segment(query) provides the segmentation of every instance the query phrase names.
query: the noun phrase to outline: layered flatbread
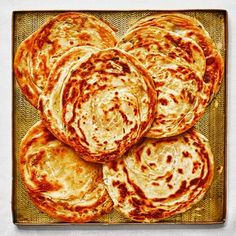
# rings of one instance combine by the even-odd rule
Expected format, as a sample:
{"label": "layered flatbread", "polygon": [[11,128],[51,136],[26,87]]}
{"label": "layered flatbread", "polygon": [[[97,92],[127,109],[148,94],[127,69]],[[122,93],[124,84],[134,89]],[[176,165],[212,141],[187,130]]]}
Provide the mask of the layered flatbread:
{"label": "layered flatbread", "polygon": [[[73,49],[62,56],[55,65],[51,72],[48,85],[40,97],[39,108],[41,112],[41,116],[45,124],[55,136],[75,149],[86,160],[96,162],[104,162],[113,160],[118,158],[123,154],[135,143],[141,138],[150,127],[155,116],[156,98],[156,94],[153,82],[149,74],[141,64],[132,56],[115,48],[111,49],[98,50],[88,46],[86,47],[78,47]],[[84,57],[77,58],[73,55],[77,54],[81,51],[89,51]],[[74,59],[72,58],[76,58],[75,62],[71,63]]]}
{"label": "layered flatbread", "polygon": [[209,88],[211,92],[209,103],[219,90],[223,78],[224,68],[224,63],[222,57],[219,52],[216,46],[211,37],[205,28],[196,18],[184,14],[173,12],[174,13],[165,13],[155,14],[145,17],[139,20],[129,28],[129,32],[136,28],[143,27],[151,27],[149,26],[165,29],[169,31],[174,32],[185,37],[193,39],[202,49],[204,53],[206,60],[206,69],[204,74],[203,79],[205,83]]}
{"label": "layered flatbread", "polygon": [[141,222],[156,222],[160,220],[188,210],[204,196],[213,179],[214,166],[213,157],[208,141],[205,137],[195,131],[191,130],[181,135],[160,140],[160,139],[143,138],[143,140],[132,148],[120,159],[103,165],[103,177],[108,191],[114,203],[115,208],[131,220]]}
{"label": "layered flatbread", "polygon": [[121,40],[117,46],[123,50],[130,53],[140,61],[151,75],[154,82],[158,100],[156,108],[156,116],[151,128],[146,134],[147,137],[157,137],[162,138],[177,135],[189,129],[200,119],[204,112],[211,92],[202,79],[205,72],[205,58],[202,50],[195,41],[157,27],[150,26],[148,27],[140,27],[128,32]]}
{"label": "layered flatbread", "polygon": [[93,163],[87,163],[76,153],[68,146],[56,139],[46,128],[40,120],[31,128],[21,142],[20,151],[20,169],[22,180],[33,203],[41,210],[51,216],[64,222],[86,222],[94,220],[100,216],[111,211],[113,204],[105,188],[102,177],[102,169],[101,165]]}
{"label": "layered flatbread", "polygon": [[37,108],[39,95],[42,91],[46,84],[50,70],[55,61],[64,53],[73,47],[83,45],[90,45],[99,48],[105,48],[114,47],[117,41],[114,30],[110,26],[94,16],[82,13],[68,12],[59,14],[48,21],[44,24],[34,33],[21,43],[16,53],[14,63],[14,69],[17,81],[23,93],[32,105]]}

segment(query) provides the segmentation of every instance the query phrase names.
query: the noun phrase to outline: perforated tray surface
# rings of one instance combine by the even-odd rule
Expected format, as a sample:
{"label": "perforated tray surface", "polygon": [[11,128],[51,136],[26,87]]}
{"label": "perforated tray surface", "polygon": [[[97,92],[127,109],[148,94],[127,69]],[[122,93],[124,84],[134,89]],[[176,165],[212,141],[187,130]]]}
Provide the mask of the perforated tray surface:
{"label": "perforated tray surface", "polygon": [[[198,224],[204,224],[223,223],[225,218],[226,210],[225,182],[226,174],[226,78],[224,75],[222,86],[218,94],[210,104],[201,120],[195,125],[196,129],[206,136],[209,140],[214,155],[215,163],[215,174],[213,183],[205,196],[201,201],[186,212],[158,222],[159,223]],[[57,220],[51,218],[46,214],[38,210],[31,201],[21,181],[19,170],[18,162],[19,145],[21,140],[32,125],[36,123],[39,119],[37,110],[27,102],[25,98],[20,91],[13,74],[13,193],[12,198],[13,220],[17,224],[23,224],[36,225],[40,224],[45,225],[62,224]],[[211,36],[225,61],[226,61],[227,43],[227,15],[225,10],[189,10],[180,12],[197,18],[204,26]],[[18,47],[23,40],[36,30],[49,18],[59,13],[55,11],[22,11],[13,13],[13,58]],[[148,11],[93,11],[85,12],[100,17],[111,23],[114,27],[118,29],[117,36],[120,37],[124,34],[130,25],[140,18],[157,11]],[[109,214],[105,215],[91,223],[106,223],[110,224],[125,223],[133,223],[114,210]]]}

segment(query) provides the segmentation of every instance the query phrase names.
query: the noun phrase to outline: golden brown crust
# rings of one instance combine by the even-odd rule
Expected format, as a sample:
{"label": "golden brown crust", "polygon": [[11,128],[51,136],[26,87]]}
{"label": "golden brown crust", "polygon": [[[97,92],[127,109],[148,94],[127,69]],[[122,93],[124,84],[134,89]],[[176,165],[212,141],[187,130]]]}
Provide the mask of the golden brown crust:
{"label": "golden brown crust", "polygon": [[20,45],[16,53],[14,66],[16,78],[22,91],[31,104],[37,108],[39,95],[46,84],[51,67],[57,59],[59,57],[68,50],[73,47],[83,45],[91,45],[100,48],[107,48],[115,46],[116,40],[115,32],[104,22],[94,16],[82,13],[68,12],[59,14],[51,19],[40,27],[36,32]]}
{"label": "golden brown crust", "polygon": [[102,167],[98,164],[88,163],[84,161],[69,147],[62,143],[53,136],[40,121],[31,128],[23,139],[20,148],[20,170],[22,179],[29,195],[35,205],[44,212],[55,218],[65,222],[86,222],[91,221],[108,212],[111,211],[113,204],[105,188],[102,178]]}
{"label": "golden brown crust", "polygon": [[155,86],[158,99],[156,109],[156,116],[151,128],[144,136],[158,138],[173,136],[182,133],[192,127],[201,117],[206,108],[210,93],[209,88],[205,86],[202,77],[205,71],[205,58],[203,52],[199,46],[192,40],[174,33],[153,26],[145,27],[136,28],[126,34],[118,44],[118,47],[128,52],[138,59],[146,68],[152,76]]}
{"label": "golden brown crust", "polygon": [[[40,98],[39,107],[43,119],[45,123],[54,134],[61,140],[74,148],[86,160],[94,162],[104,162],[117,159],[135,143],[139,140],[150,127],[155,116],[156,94],[153,88],[153,82],[149,75],[139,62],[130,55],[117,49],[109,49],[97,51],[90,47],[80,47],[66,54],[59,59],[50,75],[49,84]],[[67,66],[67,61],[70,61],[74,53],[78,53],[81,50],[88,50],[89,54],[79,60],[72,66]]]}
{"label": "golden brown crust", "polygon": [[206,59],[206,68],[205,73],[203,78],[205,83],[209,88],[211,93],[209,103],[219,90],[223,78],[224,68],[224,63],[222,57],[217,49],[215,44],[206,30],[202,24],[196,19],[192,17],[183,14],[172,12],[174,13],[168,12],[170,13],[165,13],[155,14],[145,17],[136,22],[129,30],[133,30],[134,28],[154,26],[174,32],[175,32],[183,36],[191,38],[196,41],[203,51]]}
{"label": "golden brown crust", "polygon": [[164,139],[156,139],[144,138],[141,142],[137,144],[121,159],[103,165],[103,177],[108,191],[114,203],[114,207],[130,219],[139,222],[156,222],[160,220],[185,211],[202,199],[213,180],[214,166],[213,156],[211,152],[209,144],[205,137],[195,131],[191,130],[181,135]]}
{"label": "golden brown crust", "polygon": [[14,72],[19,86],[22,92],[28,101],[35,107],[37,106],[39,94],[41,93],[41,89],[36,85],[32,75],[32,66],[31,53],[32,43],[35,37],[36,33],[32,34],[34,35],[29,36],[26,40],[22,42],[17,51],[15,56],[14,63]]}

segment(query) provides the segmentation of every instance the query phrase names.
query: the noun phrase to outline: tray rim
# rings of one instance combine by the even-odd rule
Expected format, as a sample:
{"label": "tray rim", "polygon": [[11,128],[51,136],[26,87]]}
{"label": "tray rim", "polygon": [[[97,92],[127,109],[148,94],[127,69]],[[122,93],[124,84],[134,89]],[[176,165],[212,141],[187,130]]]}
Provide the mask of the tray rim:
{"label": "tray rim", "polygon": [[222,218],[218,221],[199,221],[195,222],[191,221],[165,222],[162,221],[153,223],[127,222],[115,222],[111,223],[99,222],[75,223],[66,222],[44,223],[38,223],[18,222],[17,217],[15,213],[15,202],[14,198],[15,194],[15,188],[14,188],[16,177],[16,172],[15,153],[15,145],[14,132],[15,128],[14,115],[15,99],[12,99],[11,106],[11,126],[12,130],[11,134],[12,148],[11,147],[12,153],[11,157],[12,159],[12,167],[11,196],[11,207],[12,223],[19,227],[24,227],[31,226],[35,227],[52,226],[119,226],[124,225],[128,226],[137,225],[143,226],[152,225],[190,225],[194,226],[199,225],[224,225],[227,221],[227,207],[228,203],[227,186],[227,181],[228,177],[227,173],[228,165],[227,167],[228,151],[228,58],[228,39],[229,35],[228,20],[228,11],[222,8],[208,9],[210,8],[199,9],[195,8],[191,9],[166,9],[149,8],[145,9],[135,9],[133,10],[129,9],[95,10],[91,9],[57,10],[51,10],[53,9],[45,10],[41,9],[37,10],[13,10],[11,16],[11,52],[12,56],[11,65],[12,69],[11,78],[11,87],[12,97],[14,97],[14,34],[15,26],[14,28],[15,17],[17,13],[29,13],[46,12],[50,13],[71,12],[135,12],[144,12],[146,11],[162,13],[175,12],[203,12],[208,11],[216,13],[221,12],[224,17],[224,41],[225,45],[224,52],[225,57],[224,64],[224,81],[225,85],[224,92],[224,101],[225,105],[224,108],[225,112],[224,117],[224,123],[225,127],[224,134],[224,158],[223,162],[224,166],[223,172],[224,174],[224,178],[223,185],[224,183],[223,200],[223,207]]}

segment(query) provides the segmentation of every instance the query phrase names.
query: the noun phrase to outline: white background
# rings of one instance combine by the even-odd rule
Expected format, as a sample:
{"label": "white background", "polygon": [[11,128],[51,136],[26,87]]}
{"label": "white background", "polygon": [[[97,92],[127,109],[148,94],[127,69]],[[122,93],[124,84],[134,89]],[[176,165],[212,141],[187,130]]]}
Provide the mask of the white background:
{"label": "white background", "polygon": [[[0,236],[29,235],[33,236],[42,235],[66,235],[70,236],[79,235],[94,235],[98,236],[103,235],[122,235],[124,236],[133,234],[136,236],[156,235],[160,236],[165,235],[181,236],[188,235],[215,236],[228,235],[232,236],[236,235],[236,123],[236,54],[236,0],[187,0],[183,1],[179,0],[123,0],[47,0],[0,0],[0,98],[1,119],[0,126],[0,229]],[[157,10],[176,9],[225,9],[228,11],[229,27],[228,74],[227,78],[228,82],[228,171],[227,221],[224,225],[199,226],[181,225],[176,225],[130,226],[95,226],[45,227],[25,227],[21,228],[17,227],[12,223],[11,208],[11,190],[12,162],[11,151],[12,147],[11,138],[11,118],[12,110],[11,99],[12,93],[11,89],[12,71],[11,31],[12,13],[13,10],[92,10],[153,9]]]}

